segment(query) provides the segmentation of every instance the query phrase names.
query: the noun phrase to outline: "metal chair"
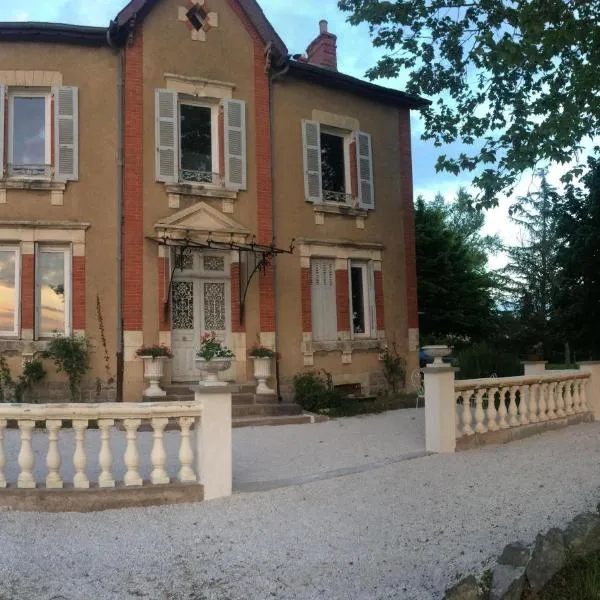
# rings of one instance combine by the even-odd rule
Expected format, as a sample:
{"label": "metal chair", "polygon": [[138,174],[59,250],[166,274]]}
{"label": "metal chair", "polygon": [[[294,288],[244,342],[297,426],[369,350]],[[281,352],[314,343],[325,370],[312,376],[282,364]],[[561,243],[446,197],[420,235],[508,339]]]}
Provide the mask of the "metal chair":
{"label": "metal chair", "polygon": [[425,397],[425,393],[422,375],[420,369],[415,369],[411,374],[410,378],[411,384],[417,394],[416,403],[415,409],[418,409],[419,399],[423,399],[423,402]]}

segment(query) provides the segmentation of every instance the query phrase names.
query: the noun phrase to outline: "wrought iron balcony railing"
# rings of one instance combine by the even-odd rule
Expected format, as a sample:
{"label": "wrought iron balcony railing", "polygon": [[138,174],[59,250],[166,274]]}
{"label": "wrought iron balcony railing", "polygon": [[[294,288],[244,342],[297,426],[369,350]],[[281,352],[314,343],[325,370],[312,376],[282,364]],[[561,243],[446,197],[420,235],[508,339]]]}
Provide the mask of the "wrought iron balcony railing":
{"label": "wrought iron balcony railing", "polygon": [[28,164],[8,164],[8,176],[11,177],[45,178],[51,178],[53,174],[53,169],[52,165]]}
{"label": "wrought iron balcony railing", "polygon": [[352,195],[347,193],[327,190],[323,190],[323,202],[332,202],[351,206],[355,203]]}
{"label": "wrought iron balcony railing", "polygon": [[216,185],[223,185],[223,177],[218,173],[207,172],[187,169],[181,169],[179,172],[179,181],[182,183],[206,183]]}

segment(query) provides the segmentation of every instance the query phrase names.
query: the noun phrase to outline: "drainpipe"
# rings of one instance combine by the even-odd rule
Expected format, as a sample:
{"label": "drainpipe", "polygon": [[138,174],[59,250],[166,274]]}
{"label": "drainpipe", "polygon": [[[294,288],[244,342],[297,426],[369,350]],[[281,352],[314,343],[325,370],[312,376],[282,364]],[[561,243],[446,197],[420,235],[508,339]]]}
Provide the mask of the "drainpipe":
{"label": "drainpipe", "polygon": [[116,393],[117,402],[123,402],[123,390],[124,358],[122,290],[122,259],[123,237],[123,171],[124,167],[123,154],[123,109],[124,95],[123,91],[124,59],[124,49],[116,44],[112,38],[113,22],[107,30],[107,42],[114,51],[118,53],[116,90],[117,94],[117,130],[116,179],[117,245],[116,268],[117,272],[116,283],[116,381],[117,388]]}
{"label": "drainpipe", "polygon": [[[273,83],[278,79],[286,75],[290,68],[288,59],[287,58],[281,70],[272,74],[269,81],[269,97],[270,123],[271,165],[272,193],[272,227],[273,237],[276,238],[275,227],[276,229],[275,210],[275,171],[273,162],[274,152],[274,128],[275,124],[274,120],[273,103]],[[276,256],[273,257],[273,275],[274,281],[273,285],[275,320],[275,346],[274,350],[276,354],[276,367],[275,371],[276,383],[276,391],[279,402],[282,402],[280,378],[279,350],[279,320],[277,284],[277,271]]]}

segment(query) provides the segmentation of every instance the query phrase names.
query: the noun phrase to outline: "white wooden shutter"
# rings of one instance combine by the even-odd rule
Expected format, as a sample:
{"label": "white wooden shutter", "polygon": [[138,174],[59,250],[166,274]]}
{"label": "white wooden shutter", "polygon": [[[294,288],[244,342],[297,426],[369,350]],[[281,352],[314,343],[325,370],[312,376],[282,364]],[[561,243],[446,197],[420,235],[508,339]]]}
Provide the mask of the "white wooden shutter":
{"label": "white wooden shutter", "polygon": [[337,321],[335,275],[335,261],[331,259],[312,259],[311,264],[311,285],[312,307],[312,327],[313,341],[331,341],[337,339]]}
{"label": "white wooden shutter", "polygon": [[374,208],[374,194],[373,175],[372,152],[372,144],[371,135],[363,132],[357,132],[356,137],[356,142],[358,174],[358,190],[359,206],[363,208]]}
{"label": "white wooden shutter", "polygon": [[246,103],[241,100],[228,100],[224,102],[224,145],[225,167],[225,187],[245,190],[247,186],[246,128]]}
{"label": "white wooden shutter", "polygon": [[171,183],[178,182],[178,160],[179,138],[178,115],[178,102],[177,93],[167,89],[155,89],[155,96],[156,166],[156,180]]}
{"label": "white wooden shutter", "polygon": [[369,261],[368,264],[367,276],[369,307],[369,313],[370,327],[369,329],[370,337],[376,337],[377,333],[376,307],[375,286],[375,270],[373,261]]}
{"label": "white wooden shutter", "polygon": [[5,120],[5,107],[6,87],[2,84],[0,84],[0,177],[4,177],[4,158],[5,154],[4,143],[5,136],[4,132]]}
{"label": "white wooden shutter", "polygon": [[58,87],[53,90],[54,94],[55,124],[55,177],[60,180],[78,180],[78,87]]}
{"label": "white wooden shutter", "polygon": [[320,126],[318,122],[302,120],[304,168],[305,199],[310,202],[319,203],[323,202],[322,189],[321,157]]}

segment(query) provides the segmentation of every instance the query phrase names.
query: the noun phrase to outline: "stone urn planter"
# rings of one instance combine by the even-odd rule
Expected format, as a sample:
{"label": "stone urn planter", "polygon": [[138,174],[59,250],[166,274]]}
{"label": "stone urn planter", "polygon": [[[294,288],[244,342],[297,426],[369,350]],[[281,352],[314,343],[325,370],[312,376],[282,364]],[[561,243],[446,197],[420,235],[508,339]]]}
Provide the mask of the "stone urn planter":
{"label": "stone urn planter", "polygon": [[432,345],[428,346],[424,346],[423,350],[428,357],[434,359],[432,364],[427,366],[434,367],[441,367],[446,366],[442,359],[451,354],[452,349],[445,345]]}
{"label": "stone urn planter", "polygon": [[214,358],[207,360],[197,357],[196,356],[195,363],[197,369],[204,374],[204,379],[199,381],[199,385],[208,387],[219,386],[226,386],[228,383],[219,379],[219,373],[228,370],[231,366],[232,358]]}
{"label": "stone urn planter", "polygon": [[272,395],[276,392],[267,386],[267,381],[271,376],[271,357],[258,357],[250,356],[254,366],[254,377],[257,381],[256,394],[267,394]]}
{"label": "stone urn planter", "polygon": [[160,381],[164,374],[164,361],[168,359],[164,356],[160,357],[144,356],[140,356],[144,362],[144,378],[148,380],[149,386],[143,393],[144,397],[155,398],[162,398],[166,396],[166,392],[160,387]]}

